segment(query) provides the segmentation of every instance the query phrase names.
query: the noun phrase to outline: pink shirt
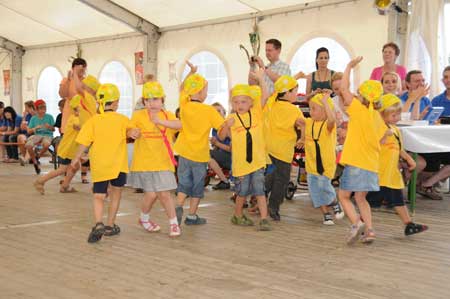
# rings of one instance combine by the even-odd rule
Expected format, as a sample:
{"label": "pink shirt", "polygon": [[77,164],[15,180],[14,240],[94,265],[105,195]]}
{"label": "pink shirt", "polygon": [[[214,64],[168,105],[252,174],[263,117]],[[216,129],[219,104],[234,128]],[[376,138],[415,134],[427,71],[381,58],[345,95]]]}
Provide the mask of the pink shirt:
{"label": "pink shirt", "polygon": [[[383,74],[383,66],[381,66],[373,69],[373,70],[370,77],[371,80],[381,80],[381,78]],[[407,74],[406,68],[400,65],[396,65],[396,72],[399,76],[402,82],[403,81],[404,81],[406,77],[406,72]]]}

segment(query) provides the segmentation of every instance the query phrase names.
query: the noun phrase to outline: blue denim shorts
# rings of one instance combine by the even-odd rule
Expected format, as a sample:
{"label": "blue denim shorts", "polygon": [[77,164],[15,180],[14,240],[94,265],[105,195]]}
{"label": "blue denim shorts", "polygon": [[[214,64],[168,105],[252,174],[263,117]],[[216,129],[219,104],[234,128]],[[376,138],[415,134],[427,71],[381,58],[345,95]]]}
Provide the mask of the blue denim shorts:
{"label": "blue denim shorts", "polygon": [[241,177],[235,177],[235,191],[238,196],[244,197],[249,195],[260,196],[265,196],[265,185],[264,168],[261,169]]}
{"label": "blue denim shorts", "polygon": [[177,191],[185,194],[193,198],[204,198],[204,182],[206,174],[207,168],[207,162],[196,162],[185,158],[179,155],[177,174],[178,180],[178,184]]}
{"label": "blue denim shorts", "polygon": [[343,173],[340,179],[340,189],[350,191],[358,192],[379,191],[379,184],[378,173],[369,171],[357,167],[349,166],[345,166]]}
{"label": "blue denim shorts", "polygon": [[336,200],[336,195],[335,190],[331,183],[331,181],[327,176],[319,175],[307,174],[308,187],[314,208],[318,208],[322,206],[328,206]]}

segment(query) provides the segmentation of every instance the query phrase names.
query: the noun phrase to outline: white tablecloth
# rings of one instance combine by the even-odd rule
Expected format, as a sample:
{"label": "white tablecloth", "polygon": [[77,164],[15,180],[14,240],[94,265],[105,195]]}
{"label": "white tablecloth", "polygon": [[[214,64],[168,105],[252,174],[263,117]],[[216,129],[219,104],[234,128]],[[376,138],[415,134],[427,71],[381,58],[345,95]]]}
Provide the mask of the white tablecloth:
{"label": "white tablecloth", "polygon": [[399,127],[403,136],[404,148],[410,152],[421,153],[449,152],[450,152],[450,125],[434,125],[432,126],[405,126]]}

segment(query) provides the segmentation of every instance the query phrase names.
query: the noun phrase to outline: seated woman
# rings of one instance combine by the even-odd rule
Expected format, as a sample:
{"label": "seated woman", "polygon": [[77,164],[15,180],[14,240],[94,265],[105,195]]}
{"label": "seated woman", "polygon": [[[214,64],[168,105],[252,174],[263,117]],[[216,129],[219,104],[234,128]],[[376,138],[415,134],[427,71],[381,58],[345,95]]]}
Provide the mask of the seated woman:
{"label": "seated woman", "polygon": [[391,72],[397,73],[399,75],[401,82],[401,90],[406,90],[406,86],[405,81],[407,72],[405,67],[404,67],[395,63],[400,53],[400,49],[397,44],[391,42],[384,45],[382,49],[383,58],[384,64],[381,66],[373,69],[370,78],[372,80],[378,80],[380,81],[384,73]]}
{"label": "seated woman", "polygon": [[6,148],[8,158],[3,161],[6,163],[15,163],[19,162],[18,157],[18,151],[17,140],[18,135],[20,130],[20,126],[22,121],[22,117],[17,115],[13,107],[9,106],[4,109],[3,114],[4,118],[2,134],[3,138],[2,142],[9,143],[13,143],[13,144],[5,146]]}
{"label": "seated woman", "polygon": [[[221,190],[230,188],[230,184],[222,169],[231,169],[231,150],[230,141],[229,137],[222,141],[218,139],[217,131],[213,129],[212,131],[211,144],[213,148],[210,152],[211,158],[208,164],[211,169],[216,173],[220,180],[220,182],[212,187],[215,190]],[[211,105],[225,118],[226,112],[224,107],[219,103],[215,103]]]}

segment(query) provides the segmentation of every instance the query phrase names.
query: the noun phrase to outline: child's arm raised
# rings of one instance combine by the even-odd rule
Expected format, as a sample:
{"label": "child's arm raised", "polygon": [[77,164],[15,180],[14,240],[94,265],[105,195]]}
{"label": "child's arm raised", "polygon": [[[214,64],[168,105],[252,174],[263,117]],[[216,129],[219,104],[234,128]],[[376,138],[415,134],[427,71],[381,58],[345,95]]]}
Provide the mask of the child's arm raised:
{"label": "child's arm raised", "polygon": [[181,92],[183,89],[185,81],[189,76],[196,73],[198,69],[198,67],[194,65],[189,61],[186,61],[186,63],[189,67],[190,68],[190,72],[188,74],[184,79],[181,85],[180,86],[179,91]]}
{"label": "child's arm raised", "polygon": [[351,103],[353,99],[354,95],[350,92],[349,88],[350,84],[349,85],[350,78],[350,74],[351,70],[359,64],[363,58],[362,56],[358,56],[350,61],[345,69],[341,83],[340,89],[343,97],[343,101],[345,106],[349,106]]}
{"label": "child's arm raised", "polygon": [[258,69],[253,72],[252,71],[252,75],[258,82],[259,87],[260,85],[261,91],[261,107],[264,107],[270,95],[269,95],[267,87],[264,80],[264,76],[265,72],[263,68],[258,68]]}
{"label": "child's arm raised", "polygon": [[326,92],[322,98],[321,100],[325,109],[326,114],[327,118],[327,128],[330,133],[334,128],[336,124],[336,114],[332,111],[330,106],[329,105],[328,100],[330,97],[330,93],[328,92]]}

